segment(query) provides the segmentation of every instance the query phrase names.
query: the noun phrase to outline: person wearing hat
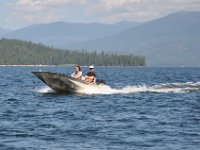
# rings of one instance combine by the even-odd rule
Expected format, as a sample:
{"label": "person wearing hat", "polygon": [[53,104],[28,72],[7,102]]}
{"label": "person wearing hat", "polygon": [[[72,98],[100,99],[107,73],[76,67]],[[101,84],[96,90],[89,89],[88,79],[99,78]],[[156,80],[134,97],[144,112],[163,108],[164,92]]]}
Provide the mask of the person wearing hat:
{"label": "person wearing hat", "polygon": [[87,82],[91,82],[89,83],[95,82],[96,76],[96,74],[94,72],[94,66],[89,66],[89,71],[85,76],[85,81]]}

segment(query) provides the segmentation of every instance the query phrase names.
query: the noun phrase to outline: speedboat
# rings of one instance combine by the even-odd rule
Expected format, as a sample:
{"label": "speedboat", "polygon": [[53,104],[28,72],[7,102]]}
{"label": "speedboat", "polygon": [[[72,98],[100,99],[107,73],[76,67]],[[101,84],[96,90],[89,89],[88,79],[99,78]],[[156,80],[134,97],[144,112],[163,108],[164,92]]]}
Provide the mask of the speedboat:
{"label": "speedboat", "polygon": [[83,80],[73,78],[68,75],[64,74],[48,72],[31,72],[35,75],[42,81],[46,84],[52,89],[57,92],[68,93],[79,92],[83,91],[88,88],[97,89],[97,91],[100,86],[105,84],[105,81],[103,80],[96,80],[96,82],[94,83],[90,83],[86,82]]}

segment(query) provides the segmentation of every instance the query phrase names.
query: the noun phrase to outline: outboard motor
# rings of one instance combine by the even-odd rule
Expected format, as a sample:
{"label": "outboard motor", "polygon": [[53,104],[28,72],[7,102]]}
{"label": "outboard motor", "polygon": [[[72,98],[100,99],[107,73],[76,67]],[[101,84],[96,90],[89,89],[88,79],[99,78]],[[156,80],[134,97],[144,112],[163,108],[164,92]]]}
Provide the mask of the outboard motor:
{"label": "outboard motor", "polygon": [[106,84],[106,81],[101,79],[96,79],[96,83],[99,84]]}

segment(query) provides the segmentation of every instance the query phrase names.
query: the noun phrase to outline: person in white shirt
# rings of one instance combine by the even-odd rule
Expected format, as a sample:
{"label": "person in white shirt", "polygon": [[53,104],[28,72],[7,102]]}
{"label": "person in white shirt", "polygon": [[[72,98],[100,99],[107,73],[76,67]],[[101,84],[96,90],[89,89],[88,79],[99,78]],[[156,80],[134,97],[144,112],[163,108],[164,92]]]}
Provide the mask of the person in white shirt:
{"label": "person in white shirt", "polygon": [[81,67],[80,66],[76,66],[75,69],[75,71],[72,75],[71,73],[71,77],[78,79],[81,79],[82,75]]}

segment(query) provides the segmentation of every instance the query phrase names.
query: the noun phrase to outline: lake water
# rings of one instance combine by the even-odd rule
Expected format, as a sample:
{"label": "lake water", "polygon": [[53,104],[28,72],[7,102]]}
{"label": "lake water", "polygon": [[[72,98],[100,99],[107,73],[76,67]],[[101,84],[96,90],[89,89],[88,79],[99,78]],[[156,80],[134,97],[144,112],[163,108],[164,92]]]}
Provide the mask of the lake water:
{"label": "lake water", "polygon": [[[30,72],[39,70],[63,73],[73,73],[73,67],[0,67],[0,150],[101,150],[105,149],[114,150],[131,150],[135,149],[154,150],[167,150],[171,149],[182,150],[184,149],[191,150],[199,149],[200,145],[200,68],[187,68],[183,67],[179,68],[168,68],[160,67],[156,68],[144,67],[96,67],[95,71],[99,78],[107,80],[107,86],[98,91],[87,91],[77,94],[59,94],[54,92],[45,85],[36,77]],[[83,67],[83,73],[87,72],[88,67]]]}

